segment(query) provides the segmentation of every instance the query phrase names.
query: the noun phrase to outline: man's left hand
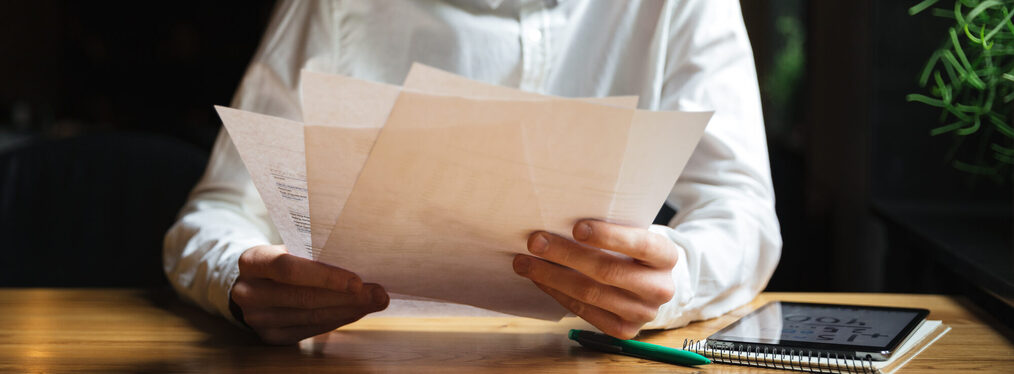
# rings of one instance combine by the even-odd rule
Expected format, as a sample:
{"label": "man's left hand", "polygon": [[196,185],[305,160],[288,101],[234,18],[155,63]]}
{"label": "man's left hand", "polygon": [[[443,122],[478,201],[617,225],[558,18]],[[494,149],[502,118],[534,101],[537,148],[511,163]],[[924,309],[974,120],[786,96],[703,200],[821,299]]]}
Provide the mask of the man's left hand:
{"label": "man's left hand", "polygon": [[[678,247],[669,239],[652,231],[591,220],[581,220],[573,227],[573,236],[577,242],[545,232],[536,232],[529,236],[528,250],[537,257],[519,254],[515,258],[513,264],[515,272],[531,280],[541,289],[558,301],[561,305],[606,333],[621,339],[632,339],[646,323],[654,319],[660,306],[670,300],[674,293],[672,271],[678,260]],[[602,250],[608,250],[629,256],[627,259]]]}

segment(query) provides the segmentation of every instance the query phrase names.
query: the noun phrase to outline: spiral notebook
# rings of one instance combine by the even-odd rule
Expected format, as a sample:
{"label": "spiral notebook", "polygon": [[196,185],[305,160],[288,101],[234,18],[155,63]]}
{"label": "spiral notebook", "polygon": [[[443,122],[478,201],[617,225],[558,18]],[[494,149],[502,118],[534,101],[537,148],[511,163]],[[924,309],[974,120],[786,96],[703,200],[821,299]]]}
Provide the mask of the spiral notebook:
{"label": "spiral notebook", "polygon": [[[876,361],[870,356],[859,356],[842,352],[816,351],[805,348],[783,346],[772,344],[730,343],[715,341],[716,334],[708,338],[713,340],[710,345],[708,340],[685,340],[682,348],[703,355],[717,363],[731,364],[819,373],[894,373],[948,332],[951,328],[938,321],[923,320],[913,327],[912,331],[897,334],[900,342],[886,361]],[[810,324],[805,323],[788,326],[785,330],[806,330],[816,325],[816,334],[821,334],[827,326],[842,326],[849,322],[862,320],[835,319],[836,324],[820,324],[820,318],[814,318]],[[769,320],[764,328],[776,328],[781,331],[785,325]],[[791,320],[794,316],[788,315],[786,319]],[[825,322],[832,321],[825,318]],[[832,335],[819,335],[823,337]],[[731,329],[727,327],[724,331]]]}

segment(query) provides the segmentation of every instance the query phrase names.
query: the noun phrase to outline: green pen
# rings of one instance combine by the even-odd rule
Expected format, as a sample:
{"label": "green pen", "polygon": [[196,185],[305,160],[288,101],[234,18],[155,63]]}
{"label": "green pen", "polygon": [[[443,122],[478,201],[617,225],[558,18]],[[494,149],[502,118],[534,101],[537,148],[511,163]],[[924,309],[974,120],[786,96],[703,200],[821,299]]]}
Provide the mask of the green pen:
{"label": "green pen", "polygon": [[711,364],[709,359],[696,353],[632,340],[622,340],[603,334],[583,330],[571,329],[569,333],[569,338],[579,343],[584,347],[606,352],[622,354],[645,359],[673,364],[688,366]]}

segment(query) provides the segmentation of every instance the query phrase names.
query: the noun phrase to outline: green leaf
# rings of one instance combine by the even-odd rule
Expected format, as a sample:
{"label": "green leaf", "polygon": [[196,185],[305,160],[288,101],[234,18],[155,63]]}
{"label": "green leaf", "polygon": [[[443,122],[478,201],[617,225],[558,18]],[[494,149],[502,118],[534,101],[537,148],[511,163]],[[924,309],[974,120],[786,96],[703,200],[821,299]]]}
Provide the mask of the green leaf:
{"label": "green leaf", "polygon": [[1009,156],[1014,156],[1014,149],[1008,148],[995,143],[992,143],[990,147],[992,150],[998,153]]}
{"label": "green leaf", "polygon": [[953,53],[949,50],[944,50],[940,53],[945,62],[949,63],[950,65],[957,73],[955,77],[952,77],[952,80],[956,80],[963,79],[968,75],[964,68],[957,60]]}
{"label": "green leaf", "polygon": [[942,98],[943,103],[947,104],[951,104],[951,92],[950,87],[945,84],[938,70],[937,72],[934,73],[934,78],[936,82]]}
{"label": "green leaf", "polygon": [[925,66],[921,75],[920,74],[919,82],[920,86],[925,86],[933,69],[940,57],[939,51],[935,51],[930,57]]}
{"label": "green leaf", "polygon": [[932,8],[930,14],[934,16],[939,17],[945,18],[954,19],[954,14],[951,12],[945,9],[937,8]]}
{"label": "green leaf", "polygon": [[960,60],[968,74],[964,76],[972,86],[980,90],[985,89],[985,83],[977,76],[962,49],[954,28],[950,28],[949,31],[952,43],[954,47],[955,53]]}
{"label": "green leaf", "polygon": [[[946,58],[941,64],[944,68],[950,81],[955,88],[955,89],[960,90],[962,86],[961,81],[960,75],[957,73],[952,65],[956,65],[956,61],[951,53],[950,60],[949,62]],[[944,54],[950,54],[951,51],[945,50],[940,51],[941,58],[945,57]],[[953,64],[951,63],[953,60]]]}
{"label": "green leaf", "polygon": [[1001,119],[990,115],[990,121],[995,127],[999,131],[1005,135],[1010,138],[1014,138],[1014,130]]}
{"label": "green leaf", "polygon": [[966,136],[974,133],[978,131],[980,127],[980,118],[976,115],[973,125],[969,127],[956,130],[956,135]]}
{"label": "green leaf", "polygon": [[962,127],[965,121],[960,121],[947,125],[941,126],[930,130],[930,135],[935,136],[956,130]]}
{"label": "green leaf", "polygon": [[909,15],[914,15],[919,13],[937,3],[940,0],[925,0],[911,7],[908,11]]}
{"label": "green leaf", "polygon": [[962,13],[961,9],[961,5],[962,5],[961,1],[955,1],[954,10],[954,16],[958,26],[963,28],[966,23],[967,23]]}
{"label": "green leaf", "polygon": [[998,153],[994,153],[993,158],[998,161],[1005,164],[1014,164],[1014,157],[1012,157],[1008,155],[1003,155]]}
{"label": "green leaf", "polygon": [[919,94],[910,94],[905,97],[908,102],[918,102],[936,107],[946,107],[943,101],[923,95]]}
{"label": "green leaf", "polygon": [[[1012,15],[1014,17],[1014,13],[1008,13],[1006,7],[1003,7],[1002,10],[1004,14],[1004,19],[993,28],[983,39],[984,43],[987,39],[988,40],[998,33],[1004,26],[1010,24]],[[1011,30],[1014,32],[1014,29]]]}
{"label": "green leaf", "polygon": [[1006,7],[1002,8],[1002,9],[1004,16],[1007,20],[1005,24],[1006,24],[1012,35],[1014,35],[1014,23],[1011,22],[1011,18],[1009,12],[1009,11]]}
{"label": "green leaf", "polygon": [[983,12],[990,8],[998,6],[1003,6],[1003,3],[997,0],[987,0],[980,3],[971,10],[964,19],[969,23],[974,22],[977,17]]}
{"label": "green leaf", "polygon": [[960,120],[963,121],[967,122],[971,120],[969,116],[956,109],[956,108],[952,106],[948,106],[945,108],[947,112],[953,115]]}
{"label": "green leaf", "polygon": [[952,163],[953,167],[961,171],[979,175],[994,176],[997,174],[996,170],[993,168],[982,166],[969,164],[955,159]]}
{"label": "green leaf", "polygon": [[966,35],[973,43],[977,44],[981,44],[982,40],[978,38],[977,39],[974,35],[973,36],[969,30],[968,24],[964,25],[963,29]]}

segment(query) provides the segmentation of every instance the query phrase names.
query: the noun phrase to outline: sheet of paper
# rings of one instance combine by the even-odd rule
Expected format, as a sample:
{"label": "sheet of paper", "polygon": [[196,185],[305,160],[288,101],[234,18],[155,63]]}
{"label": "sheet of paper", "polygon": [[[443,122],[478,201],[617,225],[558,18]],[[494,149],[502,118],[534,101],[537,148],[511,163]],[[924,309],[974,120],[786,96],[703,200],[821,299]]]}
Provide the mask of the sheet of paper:
{"label": "sheet of paper", "polygon": [[643,110],[636,110],[627,139],[627,144],[609,213],[605,218],[605,221],[637,227],[646,227],[651,224],[704,133],[705,127],[714,112],[659,112]]}
{"label": "sheet of paper", "polygon": [[[535,230],[547,230],[567,235],[577,218],[610,218],[616,212],[641,212],[645,208],[618,209],[628,202],[653,202],[653,217],[680,170],[669,169],[670,178],[654,178],[653,183],[668,183],[660,198],[613,200],[619,188],[633,184],[619,179],[623,175],[640,175],[623,171],[631,129],[651,126],[631,124],[648,120],[633,110],[566,99],[516,101],[480,100],[402,92],[321,254],[320,261],[358,269],[363,279],[384,284],[389,291],[466,304],[512,314],[547,319],[558,319],[566,313],[555,301],[512,272],[510,263],[514,253],[524,253],[527,234]],[[692,138],[704,129],[706,114],[696,123],[677,123],[678,114],[664,113],[670,127],[682,128],[679,135]],[[673,167],[679,160],[653,160]]]}
{"label": "sheet of paper", "polygon": [[308,195],[311,230],[311,242],[315,259],[322,248],[339,216],[376,139],[388,116],[400,91],[400,87],[350,78],[344,76],[303,71],[301,76]]}
{"label": "sheet of paper", "polygon": [[[366,81],[339,75],[303,71],[301,75],[309,210],[311,226],[311,240],[314,256],[322,249],[340,214],[371,149],[402,87]],[[512,88],[483,83],[421,64],[414,63],[405,79],[404,88],[433,94],[477,98],[512,99],[547,99],[552,97]],[[580,99],[590,102],[633,108],[637,106],[638,96],[613,97]]]}
{"label": "sheet of paper", "polygon": [[308,209],[305,158],[303,150],[303,127],[301,123],[264,115],[223,107],[216,105],[216,109],[251,176],[253,182],[266,206],[268,212],[289,252],[300,257],[310,258],[310,219]]}
{"label": "sheet of paper", "polygon": [[[338,218],[365,162],[369,152],[397,97],[400,87],[355,79],[343,76],[305,71],[301,75],[308,193],[313,253],[316,259]],[[415,63],[405,79],[405,88],[443,95],[490,98],[543,99],[547,96],[475,81],[431,67]],[[586,101],[634,108],[638,102],[636,96],[585,99]],[[420,296],[392,293],[392,297],[402,299],[431,300]]]}

